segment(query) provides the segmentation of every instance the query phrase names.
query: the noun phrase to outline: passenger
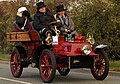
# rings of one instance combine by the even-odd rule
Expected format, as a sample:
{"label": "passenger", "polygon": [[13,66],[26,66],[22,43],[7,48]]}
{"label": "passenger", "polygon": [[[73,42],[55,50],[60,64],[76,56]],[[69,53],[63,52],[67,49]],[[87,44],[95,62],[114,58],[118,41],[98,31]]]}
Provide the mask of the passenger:
{"label": "passenger", "polygon": [[56,35],[55,34],[49,27],[49,24],[54,21],[55,21],[53,14],[47,9],[45,4],[43,3],[45,2],[41,2],[37,3],[37,11],[35,15],[34,14],[34,18],[33,25],[35,30],[37,30],[42,37],[42,39],[44,39],[48,36],[46,36],[47,34],[45,33],[49,30],[52,31],[52,35]]}
{"label": "passenger", "polygon": [[66,10],[63,5],[59,5],[56,7],[57,11],[56,9],[57,14],[54,15],[54,16],[56,20],[60,20],[62,24],[60,30],[62,34],[66,33],[70,30],[72,35],[77,35],[77,31],[76,33],[75,28],[73,21],[70,16],[66,13]]}
{"label": "passenger", "polygon": [[26,7],[20,7],[18,10],[16,18],[16,22],[18,26],[19,26],[21,30],[26,30],[27,31],[29,27],[28,26],[28,22],[30,21],[31,23],[32,19],[29,12],[28,11]]}

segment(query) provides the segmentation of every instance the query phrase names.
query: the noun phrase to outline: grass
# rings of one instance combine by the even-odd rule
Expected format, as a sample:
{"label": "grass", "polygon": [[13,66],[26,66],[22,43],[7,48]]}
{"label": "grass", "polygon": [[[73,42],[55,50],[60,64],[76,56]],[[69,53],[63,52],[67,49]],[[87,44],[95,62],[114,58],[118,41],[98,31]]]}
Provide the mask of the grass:
{"label": "grass", "polygon": [[[118,61],[110,61],[110,70],[116,71],[120,71],[120,60]],[[7,61],[10,59],[10,55],[8,54],[1,54],[0,52],[0,60]]]}
{"label": "grass", "polygon": [[0,60],[7,61],[10,59],[10,55],[8,54],[1,54],[0,52]]}
{"label": "grass", "polygon": [[110,70],[116,71],[120,71],[120,60],[118,61],[110,61]]}

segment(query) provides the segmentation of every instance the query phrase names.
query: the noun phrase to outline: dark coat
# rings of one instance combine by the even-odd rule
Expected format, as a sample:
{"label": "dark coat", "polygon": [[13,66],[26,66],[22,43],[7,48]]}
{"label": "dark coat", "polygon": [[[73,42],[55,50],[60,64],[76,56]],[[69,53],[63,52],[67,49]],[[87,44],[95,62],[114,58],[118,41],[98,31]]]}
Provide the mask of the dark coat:
{"label": "dark coat", "polygon": [[49,11],[47,10],[45,13],[37,12],[36,13],[34,16],[34,18],[33,25],[35,30],[39,31],[43,29],[44,28],[48,28],[49,23],[55,21],[53,14]]}
{"label": "dark coat", "polygon": [[32,18],[30,17],[31,16],[25,18],[25,16],[23,14],[22,17],[16,16],[16,21],[17,25],[21,28],[23,27],[26,19],[27,18],[27,22],[25,26],[25,30],[29,29],[28,28],[28,22],[31,22],[32,20]]}

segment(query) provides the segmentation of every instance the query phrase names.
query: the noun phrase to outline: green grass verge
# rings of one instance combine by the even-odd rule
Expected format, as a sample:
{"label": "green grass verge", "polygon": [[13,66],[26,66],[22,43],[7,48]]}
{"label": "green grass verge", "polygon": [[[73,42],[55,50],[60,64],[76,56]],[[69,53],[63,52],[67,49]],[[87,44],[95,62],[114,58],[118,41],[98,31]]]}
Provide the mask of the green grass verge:
{"label": "green grass verge", "polygon": [[0,52],[0,60],[7,61],[10,59],[10,55],[8,54],[1,54]]}
{"label": "green grass verge", "polygon": [[120,71],[120,60],[118,61],[110,61],[110,70],[116,71]]}

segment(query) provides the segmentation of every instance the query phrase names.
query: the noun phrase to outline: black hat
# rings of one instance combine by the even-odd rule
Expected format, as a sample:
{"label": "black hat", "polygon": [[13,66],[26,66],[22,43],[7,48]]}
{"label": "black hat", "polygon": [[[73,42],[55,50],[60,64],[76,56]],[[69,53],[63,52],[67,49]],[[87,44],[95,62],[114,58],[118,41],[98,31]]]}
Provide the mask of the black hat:
{"label": "black hat", "polygon": [[45,7],[47,6],[43,3],[45,2],[40,2],[35,5],[37,5],[37,9],[39,9],[43,7]]}
{"label": "black hat", "polygon": [[60,5],[55,8],[57,8],[56,12],[65,11],[66,11],[66,10],[63,5]]}

